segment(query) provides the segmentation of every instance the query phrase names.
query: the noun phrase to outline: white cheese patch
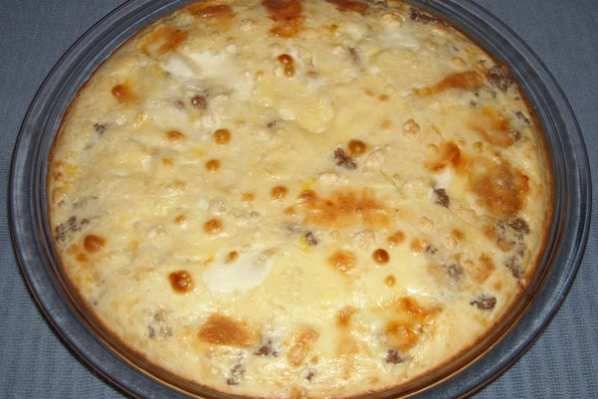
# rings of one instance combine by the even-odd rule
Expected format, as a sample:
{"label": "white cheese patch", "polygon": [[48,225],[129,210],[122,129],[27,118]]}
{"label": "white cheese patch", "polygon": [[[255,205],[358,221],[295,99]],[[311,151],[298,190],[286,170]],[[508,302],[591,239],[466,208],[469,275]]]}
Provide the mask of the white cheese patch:
{"label": "white cheese patch", "polygon": [[436,184],[438,188],[446,188],[450,187],[450,185],[454,177],[454,171],[450,168],[445,168],[440,172],[435,175]]}
{"label": "white cheese patch", "polygon": [[179,78],[186,79],[191,79],[197,76],[193,69],[194,66],[183,57],[177,54],[172,54],[163,61],[161,65],[166,71]]}
{"label": "white cheese patch", "polygon": [[190,52],[186,55],[195,65],[198,70],[198,77],[210,84],[220,85],[231,90],[232,94],[238,96],[240,100],[249,98],[252,92],[254,84],[252,76],[244,71],[235,55],[224,51],[219,53],[204,51],[199,51],[195,52]]}
{"label": "white cheese patch", "polygon": [[382,46],[389,48],[394,48],[401,47],[416,50],[420,49],[420,42],[416,39],[412,33],[407,31],[396,29],[386,29],[381,35],[381,42]]}
{"label": "white cheese patch", "polygon": [[242,293],[258,286],[266,279],[272,267],[273,262],[272,255],[263,250],[253,249],[247,252],[242,252],[237,259],[229,263],[223,260],[214,263],[202,274],[202,278],[209,290],[217,294]]}

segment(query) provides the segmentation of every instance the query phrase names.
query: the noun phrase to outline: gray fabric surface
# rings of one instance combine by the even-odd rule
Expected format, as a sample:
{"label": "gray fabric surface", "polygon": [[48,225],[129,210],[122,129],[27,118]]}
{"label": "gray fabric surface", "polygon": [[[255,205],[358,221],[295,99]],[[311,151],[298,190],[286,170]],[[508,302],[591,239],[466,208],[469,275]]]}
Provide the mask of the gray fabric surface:
{"label": "gray fabric surface", "polygon": [[[51,67],[74,40],[102,16],[119,4],[120,0],[1,0],[0,8],[0,210],[0,398],[120,398],[121,394],[92,373],[70,352],[50,329],[33,302],[18,271],[11,248],[6,219],[6,193],[11,152],[19,125],[37,88]],[[560,312],[543,335],[519,362],[495,382],[478,394],[476,398],[598,398],[598,270],[595,263],[598,253],[598,225],[594,222],[584,263],[572,290]],[[598,108],[598,3],[594,0],[476,0],[509,24],[541,56],[562,86],[571,101],[583,130],[594,168],[598,162]],[[598,181],[594,181],[594,202],[598,189]],[[595,209],[593,219],[598,220]]]}

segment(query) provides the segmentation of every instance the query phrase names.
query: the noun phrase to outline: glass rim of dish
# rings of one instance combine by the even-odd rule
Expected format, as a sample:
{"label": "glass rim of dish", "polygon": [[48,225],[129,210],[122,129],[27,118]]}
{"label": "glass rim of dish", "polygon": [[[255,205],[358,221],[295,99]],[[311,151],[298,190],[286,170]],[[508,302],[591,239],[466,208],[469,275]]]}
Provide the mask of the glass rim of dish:
{"label": "glass rim of dish", "polygon": [[[477,343],[448,362],[405,384],[386,390],[353,397],[383,398],[418,395],[422,397],[459,397],[481,389],[510,367],[529,348],[555,315],[570,288],[581,262],[588,236],[591,210],[591,179],[587,152],[580,129],[566,96],[550,72],[534,52],[507,26],[472,0],[409,0],[413,4],[446,20],[499,61],[510,68],[541,126],[553,177],[553,216],[543,254],[538,263],[533,280],[503,318]],[[79,38],[54,66],[40,87],[24,118],[13,153],[9,191],[9,221],[15,254],[25,281],[39,308],[61,338],[85,363],[104,378],[129,394],[140,397],[186,397],[191,394],[200,397],[229,398],[239,396],[222,393],[181,379],[147,362],[102,328],[62,272],[49,229],[46,190],[47,165],[52,145],[69,105],[94,71],[121,45],[150,23],[190,2],[186,0],[129,0],[104,17]]]}

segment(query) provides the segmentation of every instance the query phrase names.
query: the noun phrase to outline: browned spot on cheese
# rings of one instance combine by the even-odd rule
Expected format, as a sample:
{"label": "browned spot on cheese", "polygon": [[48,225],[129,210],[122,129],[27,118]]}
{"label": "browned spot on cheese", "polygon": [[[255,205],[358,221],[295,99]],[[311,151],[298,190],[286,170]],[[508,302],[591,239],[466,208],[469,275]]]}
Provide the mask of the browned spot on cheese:
{"label": "browned spot on cheese", "polygon": [[401,297],[398,302],[399,309],[407,313],[412,317],[419,321],[423,321],[428,318],[437,314],[440,310],[440,308],[436,306],[430,307],[425,307],[419,304],[415,298],[409,297]]}
{"label": "browned spot on cheese", "polygon": [[295,213],[295,208],[292,206],[290,206],[284,209],[284,213],[287,215],[294,215]]}
{"label": "browned spot on cheese", "polygon": [[73,244],[67,249],[67,253],[73,256],[77,262],[82,263],[87,263],[89,259],[88,258],[88,257],[81,249],[78,244]]}
{"label": "browned spot on cheese", "polygon": [[362,15],[366,13],[368,9],[368,5],[359,1],[351,0],[326,0],[330,3],[336,6],[336,8],[340,11],[346,12],[350,11],[358,13]]}
{"label": "browned spot on cheese", "polygon": [[173,159],[168,157],[163,157],[161,160],[163,165],[166,166],[172,166],[174,163]]}
{"label": "browned spot on cheese", "polygon": [[74,255],[78,253],[80,249],[78,245],[76,244],[72,244],[67,248],[66,252],[71,255]]}
{"label": "browned spot on cheese", "polygon": [[181,224],[185,222],[186,220],[186,216],[184,214],[180,214],[176,216],[174,221],[175,221],[176,224]]}
{"label": "browned spot on cheese", "polygon": [[204,227],[204,231],[209,234],[215,234],[221,231],[222,231],[223,226],[222,222],[218,219],[216,217],[205,222]]}
{"label": "browned spot on cheese", "polygon": [[118,84],[113,87],[111,91],[112,94],[118,102],[123,104],[128,103],[135,101],[136,97],[130,84],[131,83],[121,83],[123,84]]}
{"label": "browned spot on cheese", "polygon": [[427,96],[439,94],[452,89],[467,90],[475,90],[481,88],[483,85],[485,80],[483,75],[475,71],[464,71],[466,72],[454,73],[449,75],[437,83],[431,86],[418,89],[415,90],[415,93],[422,96]]}
{"label": "browned spot on cheese", "polygon": [[423,330],[424,326],[442,309],[438,306],[433,306],[425,307],[419,304],[415,298],[409,297],[401,297],[390,305],[396,311],[396,318],[388,322],[385,329],[385,333],[392,346],[402,352],[412,349],[419,342],[419,332]]}
{"label": "browned spot on cheese", "polygon": [[325,27],[328,33],[333,33],[337,32],[338,28],[338,25],[336,24],[332,24],[325,26]]}
{"label": "browned spot on cheese", "polygon": [[214,345],[221,345],[239,347],[247,347],[253,344],[255,340],[255,336],[245,323],[230,318],[224,315],[217,313],[213,313],[199,329],[198,337],[202,341]]}
{"label": "browned spot on cheese", "polygon": [[405,238],[405,234],[401,231],[396,231],[387,238],[388,243],[392,246],[397,246],[404,242]]}
{"label": "browned spot on cheese", "polygon": [[495,109],[489,106],[485,106],[481,112],[472,117],[468,124],[471,129],[476,132],[488,143],[502,147],[507,147],[513,144],[514,140],[511,131],[510,121],[503,115]]}
{"label": "browned spot on cheese", "polygon": [[305,389],[296,386],[292,386],[289,392],[289,398],[292,399],[306,399],[310,398],[310,397]]}
{"label": "browned spot on cheese", "polygon": [[389,276],[386,276],[384,281],[387,286],[392,287],[396,284],[396,280],[395,276],[391,275],[387,275]]}
{"label": "browned spot on cheese", "polygon": [[213,159],[206,162],[205,165],[206,170],[210,172],[214,172],[218,170],[220,167],[220,161],[216,159]]}
{"label": "browned spot on cheese", "polygon": [[471,169],[469,176],[470,185],[472,190],[476,195],[481,205],[494,215],[500,217],[511,217],[516,215],[523,207],[529,188],[528,177],[520,171],[512,167],[509,162],[505,161],[496,162],[482,159],[478,159]]}
{"label": "browned spot on cheese", "polygon": [[175,50],[188,39],[188,32],[168,25],[161,25],[147,36],[144,41],[142,48],[145,54],[155,56],[160,56]]}
{"label": "browned spot on cheese", "polygon": [[103,238],[97,235],[91,234],[89,234],[84,237],[83,245],[86,251],[93,253],[100,251],[105,246],[106,240]]}
{"label": "browned spot on cheese", "polygon": [[190,292],[193,288],[193,280],[190,274],[187,271],[181,270],[179,271],[173,272],[169,274],[169,280],[172,288],[175,292],[182,293]]}
{"label": "browned spot on cheese", "polygon": [[195,3],[187,7],[187,11],[191,14],[197,17],[209,19],[222,18],[231,18],[234,14],[232,9],[229,5],[223,4],[211,4],[201,1],[203,2]]}
{"label": "browned spot on cheese", "polygon": [[300,197],[300,205],[305,214],[305,219],[306,223],[332,228],[346,228],[361,225],[374,228],[379,228],[387,226],[390,222],[389,213],[385,205],[366,189],[360,191],[348,189],[347,190],[337,191],[333,193],[328,197],[322,197],[313,191],[304,191]]}
{"label": "browned spot on cheese", "polygon": [[457,229],[453,229],[451,232],[451,237],[457,241],[463,241],[465,237],[465,235],[461,230]]}
{"label": "browned spot on cheese", "polygon": [[344,250],[338,250],[328,257],[328,263],[337,270],[346,273],[353,269],[356,265],[356,257],[352,252]]}
{"label": "browned spot on cheese", "polygon": [[186,188],[187,184],[185,181],[179,180],[178,179],[173,182],[172,187],[176,188],[177,189],[181,190],[185,188]]}
{"label": "browned spot on cheese", "polygon": [[82,253],[78,253],[76,256],[76,260],[81,263],[86,263],[88,260],[88,258],[86,254]]}
{"label": "browned spot on cheese", "polygon": [[317,193],[313,190],[304,190],[299,194],[299,198],[302,203],[306,203],[309,202],[314,201],[318,198]]}
{"label": "browned spot on cheese", "polygon": [[284,70],[284,74],[288,77],[290,77],[294,76],[295,72],[294,60],[293,60],[292,56],[291,56],[287,54],[282,54],[277,57],[277,59],[281,65],[282,65]]}
{"label": "browned spot on cheese", "polygon": [[494,225],[485,225],[483,228],[483,232],[486,237],[491,240],[494,241],[496,240],[496,230]]}
{"label": "browned spot on cheese", "polygon": [[237,260],[239,255],[240,254],[236,251],[231,251],[227,254],[226,259],[226,263],[231,263]]}
{"label": "browned spot on cheese", "polygon": [[353,156],[360,156],[364,154],[367,150],[367,143],[366,145],[363,141],[357,140],[351,140],[348,145],[348,150],[350,155]]}
{"label": "browned spot on cheese", "polygon": [[306,327],[300,330],[293,338],[292,343],[287,354],[287,359],[290,365],[294,367],[298,367],[302,364],[315,343],[319,337],[318,332],[312,328]]}
{"label": "browned spot on cheese", "polygon": [[284,186],[279,185],[272,188],[271,192],[271,196],[272,198],[277,200],[282,199],[286,197],[288,193],[288,189]]}
{"label": "browned spot on cheese", "polygon": [[218,144],[222,145],[226,144],[230,141],[231,137],[230,131],[227,129],[217,129],[213,134],[213,139],[216,144]]}
{"label": "browned spot on cheese", "polygon": [[381,94],[378,98],[380,101],[385,102],[389,100],[391,98],[386,94]]}
{"label": "browned spot on cheese", "polygon": [[351,306],[347,306],[343,308],[337,313],[336,321],[338,326],[343,328],[349,326],[350,323],[353,316],[357,311],[358,310]]}
{"label": "browned spot on cheese", "polygon": [[169,141],[174,142],[183,140],[185,137],[185,135],[179,131],[175,130],[171,130],[166,133],[166,136]]}
{"label": "browned spot on cheese", "polygon": [[251,192],[244,192],[241,197],[242,201],[247,202],[253,202],[255,199],[255,194]]}
{"label": "browned spot on cheese", "polygon": [[496,268],[494,263],[491,257],[486,254],[482,254],[479,258],[479,262],[465,265],[469,268],[469,273],[472,277],[475,282],[480,284],[485,282],[490,276]]}
{"label": "browned spot on cheese", "polygon": [[372,257],[377,264],[383,265],[388,263],[390,259],[390,257],[387,251],[383,249],[378,249],[373,252]]}
{"label": "browned spot on cheese", "polygon": [[420,253],[424,251],[426,247],[426,243],[422,240],[417,238],[415,238],[411,241],[410,248],[415,252]]}
{"label": "browned spot on cheese", "polygon": [[263,0],[262,4],[266,9],[270,18],[274,21],[274,25],[270,32],[278,36],[284,37],[286,38],[296,36],[302,29],[304,18],[302,15],[302,0]]}
{"label": "browned spot on cheese", "polygon": [[430,170],[435,172],[440,171],[444,169],[449,166],[453,167],[457,170],[463,169],[465,164],[465,160],[461,153],[459,146],[455,143],[451,141],[440,144],[438,151],[438,157],[433,161],[427,162],[425,166]]}
{"label": "browned spot on cheese", "polygon": [[396,321],[389,321],[385,328],[385,333],[391,344],[393,346],[404,352],[410,350],[417,344],[419,337],[415,330],[410,326],[408,322]]}

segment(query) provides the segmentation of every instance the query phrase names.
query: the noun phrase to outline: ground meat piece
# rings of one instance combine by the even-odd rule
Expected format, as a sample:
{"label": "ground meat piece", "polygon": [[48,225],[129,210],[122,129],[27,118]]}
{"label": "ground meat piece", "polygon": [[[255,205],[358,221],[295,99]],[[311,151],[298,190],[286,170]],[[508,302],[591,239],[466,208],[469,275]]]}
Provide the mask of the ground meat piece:
{"label": "ground meat piece", "polygon": [[516,255],[510,257],[506,260],[505,265],[507,267],[514,277],[518,279],[522,277],[524,273],[523,267],[521,263],[521,257]]}
{"label": "ground meat piece", "polygon": [[236,364],[230,371],[229,377],[228,377],[226,381],[227,385],[239,385],[246,371],[242,364]]}
{"label": "ground meat piece", "polygon": [[434,246],[429,244],[425,247],[425,253],[429,255],[435,255],[438,253],[438,249]]}
{"label": "ground meat piece", "polygon": [[517,111],[515,114],[517,118],[526,124],[526,125],[531,126],[531,123],[528,117],[525,116],[521,111]]}
{"label": "ground meat piece", "polygon": [[389,349],[386,353],[385,362],[391,364],[399,364],[405,361],[405,360],[401,355],[396,349]]}
{"label": "ground meat piece", "polygon": [[281,124],[281,121],[279,120],[274,120],[269,122],[268,122],[266,126],[270,129],[276,128],[277,127]]}
{"label": "ground meat piece", "polygon": [[504,92],[508,90],[509,87],[514,84],[514,82],[507,67],[503,65],[498,65],[489,69],[486,73],[487,78],[491,85],[495,87]]}
{"label": "ground meat piece", "polygon": [[528,234],[529,234],[530,230],[528,223],[523,219],[519,217],[510,222],[509,225],[512,229],[519,233]]}
{"label": "ground meat piece", "polygon": [[309,370],[305,378],[310,382],[312,381],[316,374],[315,371],[311,370]]}
{"label": "ground meat piece", "polygon": [[305,237],[306,241],[310,246],[314,246],[318,245],[319,242],[317,238],[313,232],[310,231],[306,233],[304,237]]}
{"label": "ground meat piece", "polygon": [[357,168],[357,166],[354,160],[349,156],[348,156],[342,148],[337,148],[334,153],[334,157],[337,166],[340,166],[350,170],[353,170]]}
{"label": "ground meat piece", "polygon": [[207,100],[205,96],[199,95],[195,95],[197,96],[192,97],[190,101],[191,105],[197,109],[202,110],[208,109],[207,108]]}
{"label": "ground meat piece", "polygon": [[161,338],[167,338],[172,336],[172,328],[168,325],[167,320],[167,315],[164,310],[160,310],[155,312],[153,316],[148,325],[148,336],[150,339]]}
{"label": "ground meat piece", "polygon": [[359,54],[355,48],[351,47],[349,47],[348,50],[352,62],[359,66],[361,65],[361,58]]}
{"label": "ground meat piece", "polygon": [[95,123],[93,126],[95,132],[99,135],[103,135],[107,128],[105,124]]}
{"label": "ground meat piece", "polygon": [[462,278],[464,274],[464,270],[462,266],[458,264],[454,263],[447,266],[446,267],[447,272],[450,278],[456,281],[460,281]]}
{"label": "ground meat piece", "polygon": [[503,221],[498,221],[495,227],[496,237],[496,241],[499,248],[504,251],[507,252],[511,251],[523,238],[521,233],[519,233],[513,229],[510,229],[508,224]]}
{"label": "ground meat piece", "polygon": [[85,218],[79,220],[76,216],[72,216],[66,221],[56,226],[55,231],[55,237],[58,242],[65,242],[70,235],[75,232],[81,231],[83,227],[90,223],[89,219]]}
{"label": "ground meat piece", "polygon": [[495,297],[493,296],[485,295],[481,295],[475,299],[470,302],[470,305],[475,306],[481,310],[492,310],[496,305],[497,301]]}
{"label": "ground meat piece", "polygon": [[170,327],[159,325],[158,326],[154,325],[148,325],[148,336],[150,339],[154,339],[158,337],[161,338],[167,338],[173,335]]}
{"label": "ground meat piece", "polygon": [[439,189],[434,189],[434,200],[435,204],[439,205],[446,208],[449,208],[450,204],[450,198],[444,188],[437,188]]}
{"label": "ground meat piece", "polygon": [[271,340],[269,339],[263,343],[257,350],[254,355],[260,356],[264,356],[269,357],[269,356],[276,357],[278,356],[278,352],[275,349]]}
{"label": "ground meat piece", "polygon": [[417,22],[425,24],[434,23],[442,23],[442,21],[438,18],[431,14],[416,8],[411,7],[410,11],[409,16],[411,20]]}
{"label": "ground meat piece", "polygon": [[516,142],[522,139],[522,134],[520,130],[516,129],[510,129],[508,133],[512,138],[513,142]]}

